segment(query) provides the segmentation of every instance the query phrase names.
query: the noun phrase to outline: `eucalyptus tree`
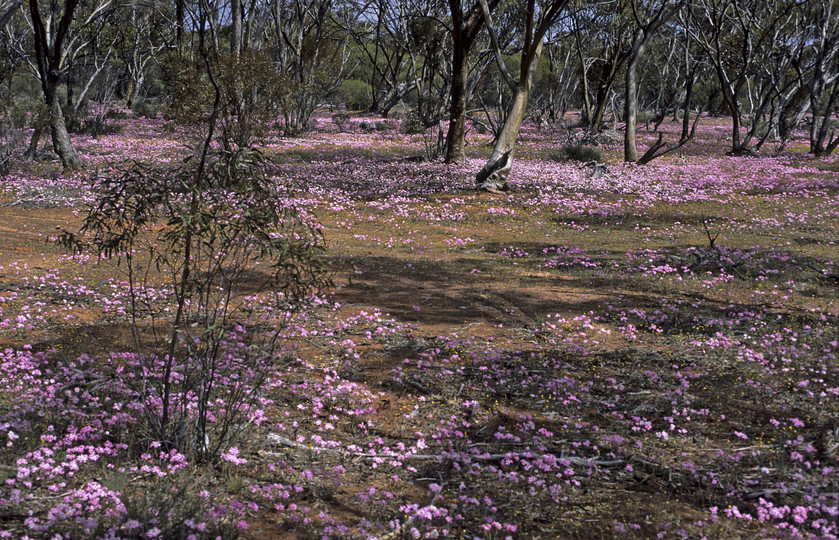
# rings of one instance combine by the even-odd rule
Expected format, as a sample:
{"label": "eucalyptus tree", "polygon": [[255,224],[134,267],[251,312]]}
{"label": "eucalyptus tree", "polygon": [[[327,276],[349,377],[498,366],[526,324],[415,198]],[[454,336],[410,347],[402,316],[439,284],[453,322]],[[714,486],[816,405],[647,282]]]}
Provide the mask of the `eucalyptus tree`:
{"label": "eucalyptus tree", "polygon": [[370,95],[369,112],[387,117],[394,107],[416,89],[416,81],[412,71],[413,65],[410,58],[410,50],[411,44],[408,13],[412,10],[407,0],[365,0],[348,2],[357,11],[358,23],[352,24],[345,29],[354,40],[356,53],[360,58]]}
{"label": "eucalyptus tree", "polygon": [[[15,87],[19,79],[19,75],[22,71],[23,60],[17,52],[16,39],[16,32],[13,31],[14,23],[13,17],[9,16],[4,23],[0,25],[0,78],[0,175],[8,173],[12,164],[21,152],[25,137],[23,108]],[[14,11],[20,8],[20,5],[7,7],[11,11],[5,12],[14,15]],[[0,9],[0,14],[5,13]]]}
{"label": "eucalyptus tree", "polygon": [[143,0],[132,0],[116,13],[118,29],[115,57],[116,62],[122,70],[118,95],[125,100],[126,108],[131,108],[142,93],[144,84],[150,67],[155,63],[158,53],[166,49],[167,43],[172,41],[174,37],[171,25],[166,25],[165,14],[160,12],[159,5],[154,2],[148,3]]}
{"label": "eucalyptus tree", "polygon": [[[271,40],[270,46],[276,68],[284,77],[284,97],[279,104],[284,120],[285,134],[294,135],[307,130],[314,112],[338,87],[354,66],[349,63],[350,57],[347,46],[348,34],[344,29],[354,23],[355,11],[338,9],[333,0],[273,0],[270,16],[271,20],[266,30]],[[343,17],[338,22],[335,17]]]}
{"label": "eucalyptus tree", "polygon": [[601,2],[588,2],[584,0],[574,0],[568,4],[568,25],[576,48],[581,80],[582,108],[582,119],[586,126],[589,137],[595,138],[602,129],[607,110],[614,97],[614,87],[628,56],[629,49],[628,44],[631,37],[631,15],[628,11],[629,0],[605,0]]}
{"label": "eucalyptus tree", "polygon": [[685,90],[682,79],[685,74],[685,63],[690,56],[684,54],[690,40],[685,39],[685,34],[677,28],[665,31],[660,31],[650,44],[640,69],[642,74],[638,90],[639,110],[644,110],[649,112],[645,119],[647,129],[657,131],[668,115],[673,113],[673,121],[678,121],[678,111],[684,98]]}
{"label": "eucalyptus tree", "polygon": [[[695,88],[702,76],[708,72],[708,67],[696,52],[697,48],[681,27],[670,32],[662,42],[664,48],[656,62],[652,63],[649,70],[657,73],[660,82],[656,87],[651,102],[656,104],[656,110],[653,129],[658,132],[658,138],[637,160],[637,164],[645,164],[657,158],[679,149],[693,138],[703,110],[702,103],[696,103]],[[665,142],[663,132],[659,130],[660,125],[672,109],[674,122],[678,120],[678,111],[682,110],[682,119],[681,132],[678,141],[671,143]],[[670,76],[670,71],[676,75]]]}
{"label": "eucalyptus tree", "polygon": [[541,77],[535,84],[531,97],[532,109],[537,122],[540,126],[554,125],[562,121],[566,113],[575,102],[580,95],[581,78],[576,68],[575,48],[572,39],[562,39],[549,45],[543,53],[547,60],[548,64]]}
{"label": "eucalyptus tree", "polygon": [[804,10],[806,2],[787,2],[766,6],[758,15],[767,27],[770,39],[759,41],[756,56],[759,60],[752,65],[751,79],[746,87],[747,109],[747,123],[742,145],[745,149],[760,150],[763,144],[772,137],[784,146],[790,137],[791,125],[805,95],[793,66],[801,64],[809,43],[811,21]]}
{"label": "eucalyptus tree", "polygon": [[439,157],[445,150],[445,131],[444,126],[445,112],[451,102],[451,94],[453,74],[452,58],[454,53],[450,33],[445,20],[446,11],[444,3],[430,0],[414,4],[421,9],[412,12],[410,19],[411,45],[410,49],[411,71],[414,77],[416,90],[414,96],[416,100],[409,122],[414,125],[409,128],[426,131],[431,128],[426,140],[426,153],[428,158]]}
{"label": "eucalyptus tree", "polygon": [[638,162],[638,153],[636,141],[636,131],[638,100],[638,89],[637,68],[644,52],[650,41],[658,30],[680,9],[686,0],[630,0],[630,5],[634,27],[627,57],[625,76],[624,116],[625,122],[624,151],[624,160],[628,162]]}
{"label": "eucalyptus tree", "polygon": [[[28,21],[31,26],[35,61],[31,63],[41,85],[54,149],[58,155],[65,169],[77,170],[82,168],[82,162],[69,136],[61,106],[58,90],[76,55],[90,44],[91,35],[85,36],[83,31],[95,25],[102,29],[102,19],[113,9],[112,0],[64,0],[62,4],[57,0],[30,0],[28,8],[29,17]],[[98,35],[92,31],[92,36]]]}
{"label": "eucalyptus tree", "polygon": [[450,163],[462,160],[465,156],[465,123],[467,111],[469,56],[483,27],[493,11],[499,6],[499,0],[481,0],[467,4],[460,0],[448,0],[451,20],[452,56],[451,103],[449,113],[449,129],[447,134],[445,162]]}
{"label": "eucalyptus tree", "polygon": [[9,1],[5,1],[0,4],[0,30],[2,30],[11,20],[15,13],[23,4],[23,0],[11,0]]}
{"label": "eucalyptus tree", "polygon": [[808,132],[809,136],[810,152],[817,156],[829,154],[839,145],[839,137],[831,128],[831,117],[839,106],[839,2],[835,0],[809,0],[805,11],[810,32],[806,38],[807,45],[801,60],[793,64],[802,88],[806,91],[807,98],[797,117],[802,118],[807,109],[811,109],[811,120]]}
{"label": "eucalyptus tree", "polygon": [[[744,103],[751,99],[754,103],[754,90],[749,88],[766,74],[768,67],[777,86],[792,66],[791,58],[796,55],[794,51],[801,44],[797,39],[784,35],[788,25],[795,24],[795,11],[801,4],[797,2],[765,2],[761,0],[691,0],[684,21],[684,26],[694,40],[705,52],[712,66],[719,84],[723,103],[732,120],[731,135],[731,154],[751,153],[751,145],[755,132],[749,129],[744,136],[741,132],[746,112]],[[753,119],[762,112],[750,105]],[[777,93],[776,88],[770,84],[763,89]],[[771,98],[763,106],[768,109]],[[774,57],[780,61],[771,62]]]}
{"label": "eucalyptus tree", "polygon": [[499,44],[489,7],[486,0],[479,0],[486,25],[490,35],[493,50],[499,70],[512,95],[501,130],[496,139],[493,150],[487,162],[475,177],[479,188],[492,192],[503,192],[508,189],[506,181],[513,166],[513,150],[525,115],[534,77],[544,45],[545,38],[563,12],[568,0],[528,0],[523,7],[521,33],[513,43],[516,49],[506,52],[520,55],[518,79],[510,73],[504,60],[504,52]]}

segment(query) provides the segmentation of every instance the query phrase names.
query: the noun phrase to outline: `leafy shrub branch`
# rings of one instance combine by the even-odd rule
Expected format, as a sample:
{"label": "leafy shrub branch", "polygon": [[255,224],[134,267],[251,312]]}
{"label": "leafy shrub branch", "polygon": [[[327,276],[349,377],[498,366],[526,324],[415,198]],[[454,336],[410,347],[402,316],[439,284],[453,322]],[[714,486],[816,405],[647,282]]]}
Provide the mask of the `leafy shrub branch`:
{"label": "leafy shrub branch", "polygon": [[315,218],[295,203],[290,187],[278,185],[271,173],[271,164],[255,149],[211,151],[206,160],[191,159],[176,168],[135,165],[116,178],[103,180],[97,204],[90,208],[78,232],[61,231],[59,242],[75,252],[92,252],[117,262],[126,272],[131,301],[129,313],[134,348],[147,367],[142,379],[148,435],[201,460],[215,458],[233,442],[244,418],[255,410],[261,386],[281,350],[280,331],[285,320],[308,295],[329,284],[323,261],[324,241]]}

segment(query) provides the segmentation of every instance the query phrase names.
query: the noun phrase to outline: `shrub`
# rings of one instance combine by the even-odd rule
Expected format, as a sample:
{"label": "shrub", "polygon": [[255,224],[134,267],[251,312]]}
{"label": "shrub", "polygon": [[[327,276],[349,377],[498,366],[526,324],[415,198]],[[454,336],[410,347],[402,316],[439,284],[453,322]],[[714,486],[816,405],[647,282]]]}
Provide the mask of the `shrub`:
{"label": "shrub", "polygon": [[[277,72],[269,56],[265,53],[249,50],[241,53],[238,57],[231,54],[220,54],[212,58],[213,78],[208,77],[203,58],[197,57],[191,61],[175,55],[165,58],[162,64],[171,93],[171,103],[166,110],[167,117],[180,122],[192,123],[210,119],[218,92],[218,125],[222,133],[222,142],[229,150],[232,143],[241,148],[249,147],[254,136],[261,136],[268,124],[276,120],[278,105],[286,99],[291,90],[286,79]],[[217,90],[213,84],[213,80],[218,86]]]}
{"label": "shrub", "polygon": [[378,131],[392,131],[396,129],[396,123],[390,120],[382,120],[375,122],[375,129]]}
{"label": "shrub", "polygon": [[[58,241],[76,252],[91,251],[125,265],[130,292],[130,323],[141,371],[147,425],[141,431],[199,461],[213,460],[234,443],[259,406],[260,388],[276,361],[284,315],[299,307],[304,297],[328,283],[321,255],[324,249],[319,225],[309,213],[294,204],[289,187],[275,185],[272,168],[259,152],[248,148],[231,152],[222,149],[204,159],[194,159],[175,169],[136,165],[117,178],[104,180],[97,203],[89,210],[78,233],[63,231]],[[149,280],[157,271],[164,281],[162,285]]]}
{"label": "shrub", "polygon": [[583,162],[603,162],[603,155],[601,150],[595,147],[582,145],[570,145],[568,146],[563,146],[561,150],[561,155],[562,159]]}
{"label": "shrub", "polygon": [[402,124],[402,129],[405,134],[420,134],[426,132],[426,126],[419,114],[414,111],[407,112],[407,114]]}
{"label": "shrub", "polygon": [[138,116],[148,118],[156,118],[160,116],[166,108],[166,104],[162,101],[158,99],[143,99],[134,102],[132,106],[132,111]]}
{"label": "shrub", "polygon": [[69,130],[72,133],[90,135],[97,138],[103,135],[119,134],[123,132],[124,126],[120,124],[106,121],[107,116],[96,115],[86,118],[76,118],[72,123]]}
{"label": "shrub", "polygon": [[337,112],[332,115],[332,121],[337,127],[340,132],[346,132],[350,125],[350,115],[346,112]]}
{"label": "shrub", "polygon": [[342,82],[339,90],[339,94],[347,109],[356,111],[369,109],[371,102],[369,89],[369,85],[365,82],[357,79],[350,79]]}
{"label": "shrub", "polygon": [[127,110],[121,108],[115,107],[109,107],[103,117],[107,120],[125,120],[131,118],[131,113]]}

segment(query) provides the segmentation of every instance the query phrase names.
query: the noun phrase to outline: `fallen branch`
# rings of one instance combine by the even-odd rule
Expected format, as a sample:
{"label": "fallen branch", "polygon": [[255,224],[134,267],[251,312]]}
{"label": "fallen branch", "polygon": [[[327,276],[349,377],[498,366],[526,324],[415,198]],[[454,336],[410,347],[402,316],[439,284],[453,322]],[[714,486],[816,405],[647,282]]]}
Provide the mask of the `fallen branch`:
{"label": "fallen branch", "polygon": [[[451,459],[457,456],[444,454],[407,454],[385,453],[381,454],[360,452],[352,452],[329,448],[316,448],[297,442],[275,433],[268,433],[268,439],[283,446],[305,450],[340,455],[351,458],[373,458],[424,461],[442,459]],[[571,465],[584,466],[611,467],[623,465],[626,461],[621,459],[615,460],[602,460],[595,458],[583,458],[575,456],[566,456],[561,454],[557,459],[568,461]],[[514,452],[489,454],[468,455],[468,459],[480,462],[492,462],[523,455],[524,453]],[[280,456],[275,452],[263,451],[264,455],[275,456]]]}

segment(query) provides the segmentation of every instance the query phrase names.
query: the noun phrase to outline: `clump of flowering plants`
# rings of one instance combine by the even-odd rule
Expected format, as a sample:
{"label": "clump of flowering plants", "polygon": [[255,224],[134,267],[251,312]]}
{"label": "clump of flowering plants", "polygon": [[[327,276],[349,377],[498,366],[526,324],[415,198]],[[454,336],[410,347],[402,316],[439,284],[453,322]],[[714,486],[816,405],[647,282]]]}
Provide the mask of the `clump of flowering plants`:
{"label": "clump of flowering plants", "polygon": [[285,318],[299,306],[302,299],[328,282],[321,256],[325,247],[317,220],[293,202],[290,186],[280,185],[272,175],[270,163],[256,150],[247,148],[206,153],[174,169],[136,165],[117,177],[103,180],[97,202],[90,208],[78,232],[62,231],[58,242],[78,253],[92,252],[118,263],[125,271],[130,297],[130,327],[139,370],[144,417],[143,430],[150,440],[161,441],[169,449],[177,449],[200,461],[213,460],[234,442],[246,420],[260,417],[260,387],[283,346],[279,337]]}

